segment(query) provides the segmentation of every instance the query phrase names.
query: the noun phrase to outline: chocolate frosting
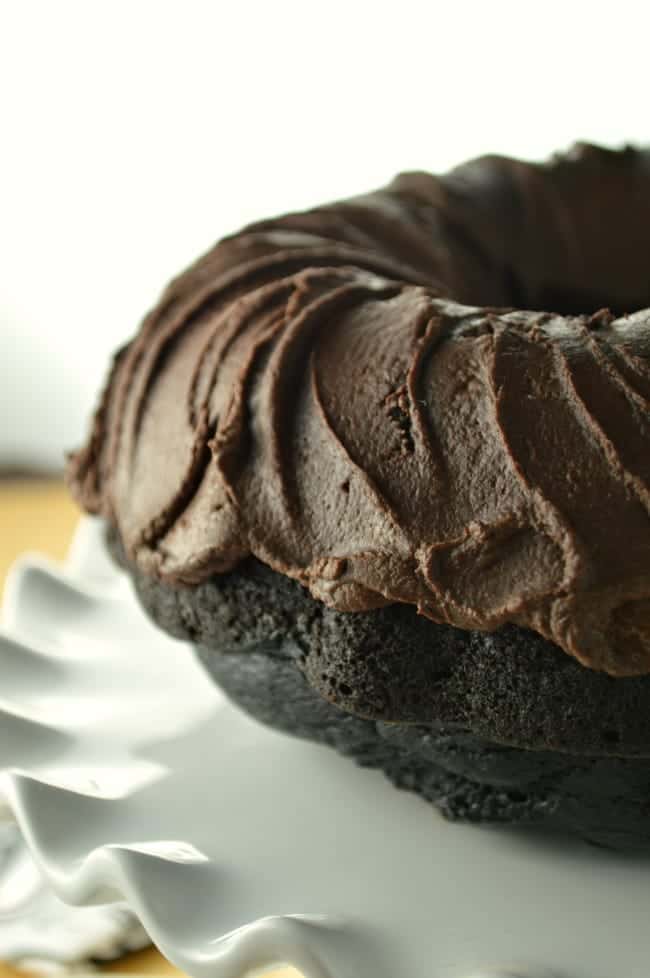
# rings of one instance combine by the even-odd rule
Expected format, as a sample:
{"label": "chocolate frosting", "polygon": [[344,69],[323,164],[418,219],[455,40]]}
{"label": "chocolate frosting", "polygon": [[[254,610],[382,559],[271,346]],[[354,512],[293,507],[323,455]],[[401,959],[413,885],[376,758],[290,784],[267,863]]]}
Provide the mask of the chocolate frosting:
{"label": "chocolate frosting", "polygon": [[405,601],[433,620],[468,629],[495,629],[508,621],[537,630],[585,665],[619,675],[650,673],[650,308],[650,152],[581,146],[543,166],[487,156],[440,176],[406,173],[378,192],[253,225],[222,241],[170,285],[131,343],[118,353],[86,447],[70,459],[69,480],[82,506],[115,524],[130,560],[147,574],[185,585],[227,570],[250,555],[303,583],[317,599],[349,613]]}

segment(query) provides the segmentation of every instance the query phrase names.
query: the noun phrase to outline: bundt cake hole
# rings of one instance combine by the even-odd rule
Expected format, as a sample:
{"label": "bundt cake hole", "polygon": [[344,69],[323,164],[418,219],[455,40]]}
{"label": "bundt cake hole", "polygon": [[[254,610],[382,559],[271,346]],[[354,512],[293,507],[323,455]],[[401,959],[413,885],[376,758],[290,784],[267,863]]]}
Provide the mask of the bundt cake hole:
{"label": "bundt cake hole", "polygon": [[[507,267],[502,274],[509,306],[516,309],[538,310],[564,316],[591,316],[602,310],[608,310],[614,318],[632,314],[643,308],[650,307],[650,290],[643,296],[646,285],[627,304],[619,298],[612,299],[612,295],[606,288],[601,291],[586,291],[576,288],[549,283],[533,294],[527,291],[516,270]],[[484,304],[477,300],[478,305]]]}

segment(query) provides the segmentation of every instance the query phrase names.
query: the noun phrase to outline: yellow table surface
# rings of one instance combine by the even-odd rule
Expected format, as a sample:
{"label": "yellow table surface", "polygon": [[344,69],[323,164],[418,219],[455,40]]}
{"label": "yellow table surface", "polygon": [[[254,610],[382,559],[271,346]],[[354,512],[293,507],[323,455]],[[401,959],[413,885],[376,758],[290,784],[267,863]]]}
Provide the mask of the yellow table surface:
{"label": "yellow table surface", "polygon": [[[80,513],[59,480],[51,479],[0,479],[0,588],[11,564],[19,554],[25,551],[38,551],[58,560],[63,559]],[[162,975],[182,975],[156,949],[149,949],[128,956],[103,967],[102,971],[135,974]],[[299,973],[290,967],[268,972],[266,978],[300,978]],[[0,978],[15,978],[19,973],[14,969],[0,962]]]}

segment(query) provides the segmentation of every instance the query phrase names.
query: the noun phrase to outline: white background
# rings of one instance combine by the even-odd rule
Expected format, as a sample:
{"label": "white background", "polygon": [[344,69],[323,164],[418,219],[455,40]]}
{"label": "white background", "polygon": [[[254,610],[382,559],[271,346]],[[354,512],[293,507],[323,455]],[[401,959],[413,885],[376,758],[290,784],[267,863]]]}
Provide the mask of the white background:
{"label": "white background", "polygon": [[614,144],[649,141],[650,45],[644,3],[415,2],[220,2],[120,0],[0,0],[0,463],[60,465],[63,450],[80,439],[110,351],[129,336],[168,278],[223,234],[252,219],[373,188],[403,168],[442,169],[487,150],[540,159],[580,138]]}

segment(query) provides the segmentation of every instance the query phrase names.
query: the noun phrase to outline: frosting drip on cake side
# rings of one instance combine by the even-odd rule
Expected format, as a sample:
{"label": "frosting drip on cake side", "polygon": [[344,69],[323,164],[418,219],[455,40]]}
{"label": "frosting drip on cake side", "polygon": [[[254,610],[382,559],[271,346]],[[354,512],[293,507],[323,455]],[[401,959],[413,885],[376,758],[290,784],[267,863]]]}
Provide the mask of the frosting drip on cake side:
{"label": "frosting drip on cake side", "polygon": [[[650,245],[650,168],[645,154],[582,149],[576,156],[543,167],[488,157],[445,176],[404,175],[383,192],[259,224],[225,240],[170,285],[132,343],[118,356],[86,447],[70,461],[70,483],[83,506],[116,524],[129,558],[148,574],[186,584],[229,569],[251,554],[304,584],[316,598],[349,612],[408,601],[433,620],[471,629],[493,629],[508,621],[533,628],[591,667],[622,676],[650,672],[650,309],[616,318],[608,313],[563,316],[495,308],[552,294],[599,302],[604,287],[617,311],[650,304],[646,259]],[[634,244],[632,261],[619,240],[606,280],[601,243],[593,237],[600,223]],[[599,185],[611,195],[597,215],[584,199]]]}

